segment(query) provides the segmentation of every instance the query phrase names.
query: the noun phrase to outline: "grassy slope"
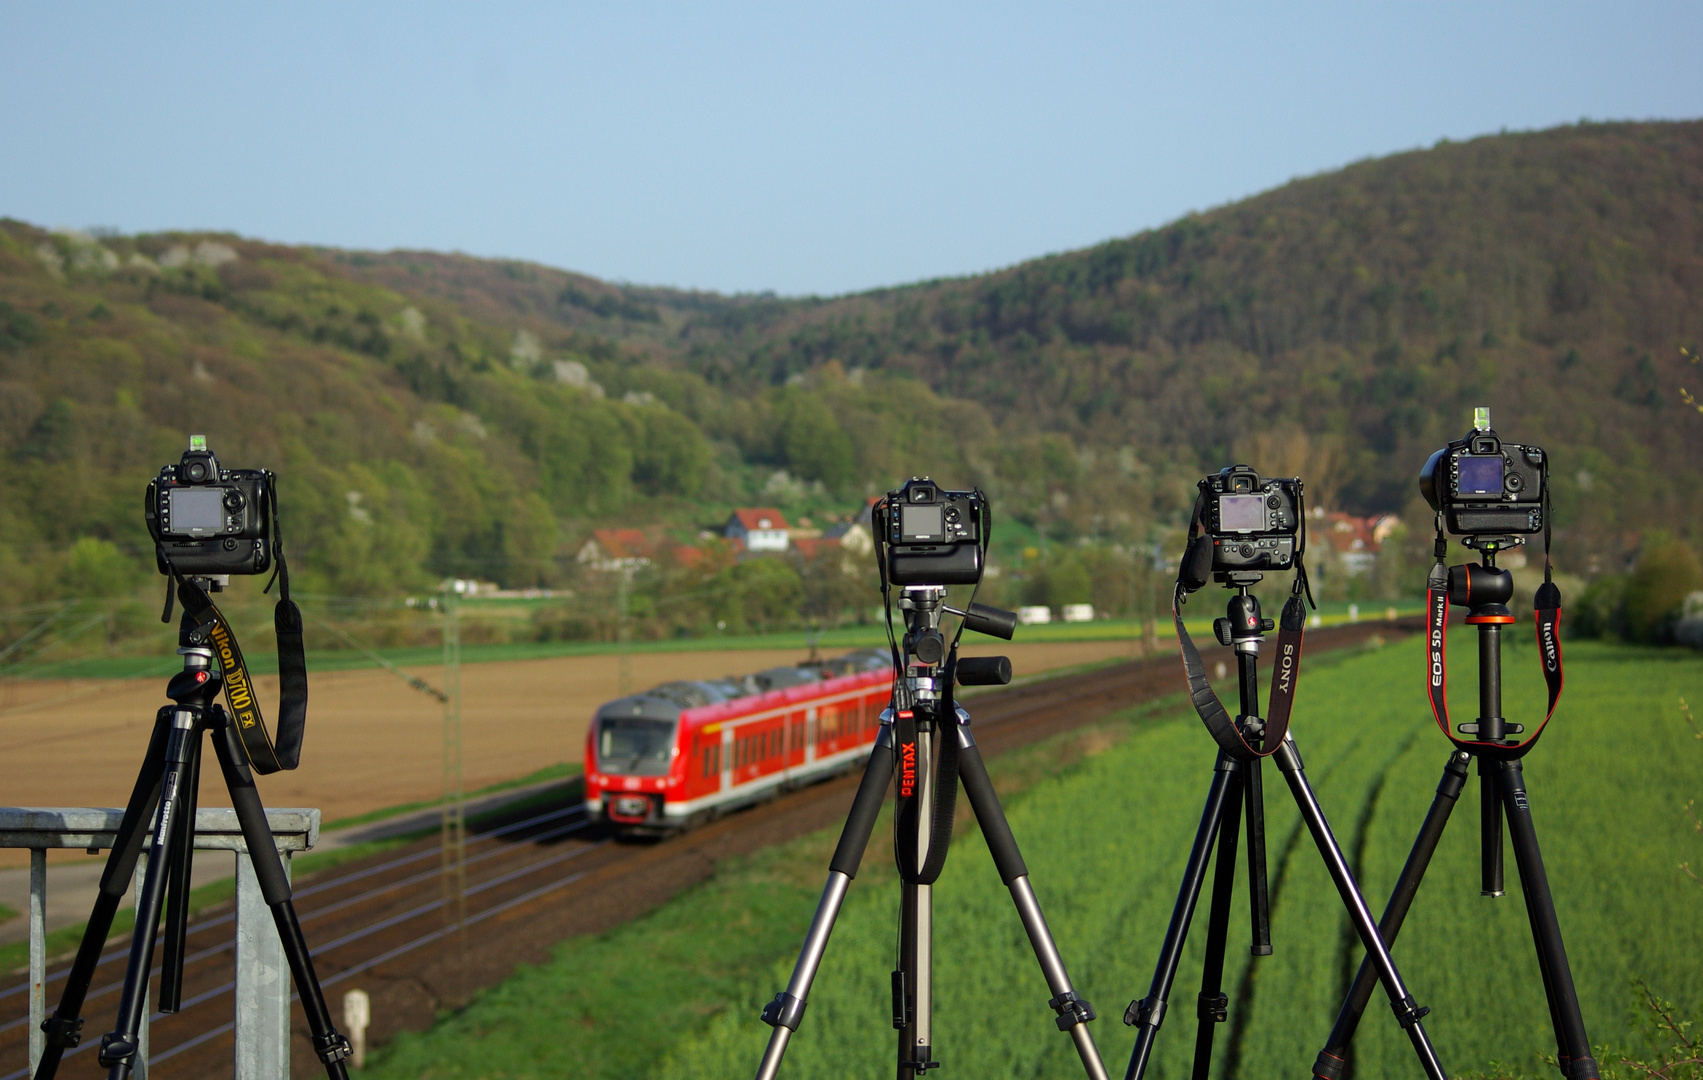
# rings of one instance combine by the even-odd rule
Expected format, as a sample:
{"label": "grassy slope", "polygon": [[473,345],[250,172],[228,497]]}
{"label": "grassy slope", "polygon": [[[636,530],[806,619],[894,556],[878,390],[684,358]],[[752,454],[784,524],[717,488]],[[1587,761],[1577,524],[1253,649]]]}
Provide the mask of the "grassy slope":
{"label": "grassy slope", "polygon": [[[833,839],[822,834],[753,859],[652,915],[601,938],[565,942],[551,964],[525,971],[428,1035],[404,1038],[383,1054],[375,1075],[450,1077],[576,1075],[748,1076],[769,1031],[755,1019],[761,1005],[785,980]],[[1695,966],[1697,894],[1675,866],[1696,849],[1682,805],[1695,793],[1700,749],[1676,716],[1679,696],[1698,693],[1703,666],[1694,656],[1578,645],[1566,703],[1527,774],[1588,1023],[1597,1043],[1629,1044],[1633,975],[1689,1007],[1703,1003],[1703,975]],[[1009,813],[1073,978],[1106,1017],[1095,1028],[1109,1063],[1121,1069],[1131,1038],[1115,1018],[1130,999],[1144,994],[1206,786],[1209,748],[1192,718],[1101,728],[1099,745],[1134,736],[1066,768],[1042,768],[1044,749],[1002,760],[1001,789],[1023,782]],[[1446,751],[1428,719],[1417,679],[1419,643],[1411,641],[1365,657],[1311,665],[1297,729],[1312,780],[1345,848],[1360,850],[1374,906],[1380,908],[1434,787]],[[1452,1072],[1484,1070],[1496,1059],[1535,1073],[1551,1039],[1520,901],[1477,896],[1476,810],[1467,802],[1447,837],[1396,954],[1418,998],[1436,1010],[1427,1024]],[[1332,887],[1272,769],[1268,774],[1276,955],[1250,967],[1240,897],[1226,979],[1235,1018],[1220,1035],[1217,1075],[1274,1076],[1307,1068],[1329,1028],[1341,987],[1357,958]],[[940,1024],[936,1054],[959,1076],[1072,1075],[1077,1069],[1067,1041],[1053,1029],[1044,987],[980,839],[963,838],[937,895]],[[789,1077],[886,1075],[892,1066],[887,987],[896,900],[885,851],[874,852],[847,905],[786,1068]],[[1194,935],[1172,1001],[1177,1011],[1160,1038],[1153,1076],[1184,1074],[1192,1044],[1191,1000],[1203,941]],[[1383,1006],[1375,1003],[1362,1030],[1359,1076],[1417,1075],[1417,1067]],[[1529,646],[1510,655],[1509,714],[1530,718],[1541,694]]]}

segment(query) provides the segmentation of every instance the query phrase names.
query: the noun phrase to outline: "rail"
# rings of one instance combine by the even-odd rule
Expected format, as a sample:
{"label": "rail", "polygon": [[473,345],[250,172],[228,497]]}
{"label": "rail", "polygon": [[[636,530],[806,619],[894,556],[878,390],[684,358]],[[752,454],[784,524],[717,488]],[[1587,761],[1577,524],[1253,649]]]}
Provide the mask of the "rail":
{"label": "rail", "polygon": [[[235,1077],[239,1080],[287,1080],[290,1075],[290,1025],[291,977],[276,929],[249,860],[239,857],[248,852],[233,808],[197,808],[194,843],[195,849],[234,852],[236,869]],[[45,1043],[41,1025],[47,1014],[46,853],[50,848],[83,849],[92,854],[111,846],[124,812],[117,808],[0,807],[0,848],[27,848],[30,852],[29,937],[29,1055],[31,1075]],[[288,878],[292,854],[309,849],[319,840],[320,810],[281,808],[266,812]],[[145,1019],[133,1074],[134,1080],[148,1080],[148,1023]],[[147,865],[146,844],[135,871],[134,887],[140,887]]]}

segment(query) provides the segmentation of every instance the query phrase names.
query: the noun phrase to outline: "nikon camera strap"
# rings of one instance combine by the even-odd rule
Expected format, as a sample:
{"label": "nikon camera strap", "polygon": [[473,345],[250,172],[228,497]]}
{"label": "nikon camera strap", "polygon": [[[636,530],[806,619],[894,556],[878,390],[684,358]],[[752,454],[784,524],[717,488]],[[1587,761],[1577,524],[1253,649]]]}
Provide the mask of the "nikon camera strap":
{"label": "nikon camera strap", "polygon": [[[230,623],[198,582],[180,576],[160,549],[160,556],[177,584],[176,594],[186,617],[205,630],[223,672],[225,698],[253,770],[264,775],[298,767],[304,734],[308,691],[301,614],[289,595],[288,572],[279,528],[274,485],[269,473],[267,487],[274,533],[275,580],[280,590],[274,613],[280,693],[276,742],[269,733],[251,675]],[[162,621],[170,622],[172,592],[169,586]]]}
{"label": "nikon camera strap", "polygon": [[1211,735],[1225,752],[1242,761],[1273,754],[1286,737],[1298,684],[1307,606],[1312,603],[1310,585],[1304,568],[1305,530],[1304,505],[1298,496],[1297,511],[1301,529],[1296,552],[1296,578],[1280,617],[1276,661],[1274,665],[1263,734],[1254,745],[1231,716],[1209,682],[1200,653],[1186,629],[1181,612],[1190,593],[1204,587],[1210,575],[1212,560],[1212,540],[1205,530],[1203,519],[1205,496],[1204,490],[1197,501],[1190,527],[1190,540],[1179,570],[1172,608],[1193,706]]}
{"label": "nikon camera strap", "polygon": [[1434,718],[1445,735],[1460,748],[1494,757],[1513,758],[1521,756],[1537,742],[1555,711],[1564,686],[1562,650],[1559,637],[1562,597],[1552,578],[1549,498],[1546,484],[1544,495],[1544,581],[1534,595],[1535,633],[1548,696],[1545,716],[1525,740],[1513,743],[1462,739],[1450,723],[1447,700],[1446,641],[1449,603],[1448,569],[1445,563],[1447,541],[1444,534],[1442,513],[1438,513],[1434,552],[1437,560],[1427,578],[1427,692]]}

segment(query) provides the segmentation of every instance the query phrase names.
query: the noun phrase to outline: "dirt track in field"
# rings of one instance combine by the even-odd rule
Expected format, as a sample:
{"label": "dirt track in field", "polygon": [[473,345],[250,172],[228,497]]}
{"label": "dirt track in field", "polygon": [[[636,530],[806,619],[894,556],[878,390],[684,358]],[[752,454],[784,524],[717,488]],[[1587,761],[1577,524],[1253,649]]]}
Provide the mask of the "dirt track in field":
{"label": "dirt track in field", "polygon": [[[395,805],[436,799],[442,787],[442,706],[386,671],[368,669],[311,674],[309,725],[300,769],[259,779],[261,794],[268,807],[319,807],[327,823]],[[164,703],[162,681],[150,680],[8,680],[0,691],[0,745],[7,749],[0,775],[0,803],[21,806],[123,806],[129,794],[159,706]],[[617,695],[618,658],[609,655],[463,665],[463,784],[469,790],[513,779],[554,763],[579,760],[587,721],[599,704]],[[668,680],[751,672],[802,660],[798,649],[644,653],[631,655],[632,687],[643,688]],[[1062,667],[1133,656],[1131,641],[966,645],[965,654],[1008,654],[1019,677]],[[203,777],[203,805],[229,804],[216,768]],[[277,687],[275,678],[259,678],[260,700],[275,711]],[[435,685],[441,683],[442,668],[427,665],[407,671]],[[23,851],[0,851],[0,866],[25,865]],[[52,853],[53,860],[82,860],[81,853]]]}

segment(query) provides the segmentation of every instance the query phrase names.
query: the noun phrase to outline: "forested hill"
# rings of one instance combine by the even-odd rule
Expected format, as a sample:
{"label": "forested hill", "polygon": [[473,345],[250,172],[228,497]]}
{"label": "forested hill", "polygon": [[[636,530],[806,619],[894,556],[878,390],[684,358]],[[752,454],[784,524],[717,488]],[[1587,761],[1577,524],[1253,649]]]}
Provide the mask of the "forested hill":
{"label": "forested hill", "polygon": [[232,465],[272,464],[285,475],[287,522],[311,580],[344,591],[384,592],[458,572],[519,584],[559,577],[564,555],[594,523],[670,522],[685,531],[750,498],[802,509],[844,508],[916,470],[989,487],[1002,511],[1056,536],[1135,537],[1186,509],[1194,476],[1233,457],[1307,476],[1322,501],[1349,510],[1411,509],[1414,473],[1428,451],[1464,429],[1472,404],[1490,403],[1505,434],[1549,446],[1556,462],[1561,545],[1575,566],[1621,551],[1649,527],[1693,536],[1703,528],[1703,418],[1680,402],[1679,386],[1703,391],[1703,375],[1679,355],[1703,339],[1703,123],[1591,125],[1474,140],[1357,164],[1136,236],[978,276],[829,299],[733,297],[616,285],[532,264],[413,252],[367,253],[272,245],[212,235],[89,236],[0,221],[0,589],[14,599],[61,587],[47,567],[80,537],[107,538],[142,564],[137,505],[145,479],[199,430]]}

